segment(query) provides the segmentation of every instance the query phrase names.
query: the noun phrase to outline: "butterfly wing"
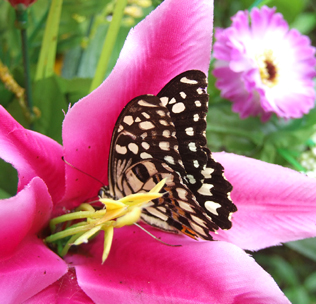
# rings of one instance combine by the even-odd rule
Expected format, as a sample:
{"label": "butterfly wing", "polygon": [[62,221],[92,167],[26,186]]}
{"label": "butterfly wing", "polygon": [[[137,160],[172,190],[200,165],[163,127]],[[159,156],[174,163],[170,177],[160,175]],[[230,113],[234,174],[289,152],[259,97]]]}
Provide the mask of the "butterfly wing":
{"label": "butterfly wing", "polygon": [[150,191],[162,178],[168,178],[162,191],[167,193],[160,199],[155,200],[149,204],[142,214],[142,219],[152,225],[168,231],[180,231],[192,237],[199,237],[210,240],[209,230],[215,231],[218,227],[205,216],[203,210],[196,201],[195,197],[183,181],[181,176],[185,176],[185,171],[178,149],[179,143],[175,136],[176,132],[167,108],[161,104],[160,100],[157,96],[144,95],[134,99],[124,108],[117,121],[112,138],[110,159],[109,163],[110,169],[110,190],[113,197],[118,198],[134,193]]}
{"label": "butterfly wing", "polygon": [[223,176],[223,169],[221,165],[213,160],[207,147],[205,134],[208,97],[206,93],[206,77],[201,71],[188,71],[179,75],[169,82],[157,96],[147,95],[139,96],[128,103],[121,113],[116,123],[112,137],[109,164],[109,186],[111,195],[117,199],[132,193],[149,191],[162,179],[167,177],[167,181],[163,191],[168,192],[161,198],[153,201],[143,210],[142,219],[152,225],[168,231],[181,232],[195,238],[212,239],[208,231],[215,231],[220,227],[224,229],[231,226],[229,215],[236,210],[229,197],[231,186]]}
{"label": "butterfly wing", "polygon": [[171,118],[176,130],[176,137],[179,143],[179,152],[182,158],[184,167],[186,171],[186,183],[195,196],[200,205],[211,218],[220,228],[225,229],[231,228],[230,215],[237,210],[236,206],[231,202],[230,195],[232,187],[223,174],[223,168],[220,163],[216,162],[213,158],[210,151],[207,147],[206,132],[206,117],[208,109],[207,78],[203,72],[196,70],[190,70],[179,75],[170,81],[161,91],[158,96],[169,111]]}

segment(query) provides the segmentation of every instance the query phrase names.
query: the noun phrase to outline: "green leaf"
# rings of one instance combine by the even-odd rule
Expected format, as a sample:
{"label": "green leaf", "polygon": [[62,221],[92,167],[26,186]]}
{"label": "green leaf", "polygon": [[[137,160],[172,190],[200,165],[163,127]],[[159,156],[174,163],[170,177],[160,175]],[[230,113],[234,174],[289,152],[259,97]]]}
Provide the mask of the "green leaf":
{"label": "green leaf", "polygon": [[313,273],[310,275],[305,279],[304,286],[309,292],[311,292],[315,293],[316,287],[316,273]]}
{"label": "green leaf", "polygon": [[96,71],[92,81],[90,91],[92,91],[100,85],[104,79],[108,66],[110,59],[119,31],[121,25],[121,21],[124,14],[124,10],[127,4],[127,0],[118,0],[115,5],[111,22],[108,29],[101,52],[98,62]]}
{"label": "green leaf", "polygon": [[56,76],[51,76],[53,77],[45,78],[40,80],[35,83],[33,92],[34,96],[34,105],[40,109],[41,115],[39,119],[35,121],[34,126],[35,130],[52,138],[61,143],[61,136],[62,124],[64,117],[64,113],[67,109],[67,104],[60,82],[57,81]]}
{"label": "green leaf", "polygon": [[96,14],[100,12],[106,5],[112,1],[113,0],[100,0],[96,1],[86,0],[64,0],[63,9],[65,13],[65,17],[62,19],[71,19],[74,14],[76,15],[88,17]]}
{"label": "green leaf", "polygon": [[289,242],[285,244],[288,247],[313,260],[314,261],[316,261],[316,238],[308,238],[310,239],[306,239],[293,242]]}
{"label": "green leaf", "polygon": [[307,35],[308,34],[316,27],[316,17],[315,13],[311,13],[307,12],[309,13],[302,13],[297,16],[294,21],[291,25],[292,28],[295,28],[303,34]]}
{"label": "green leaf", "polygon": [[68,104],[73,104],[88,94],[91,83],[91,79],[90,78],[86,79],[81,78],[65,79],[56,76],[56,80],[58,84],[61,91],[65,97],[67,101]]}
{"label": "green leaf", "polygon": [[12,166],[11,164],[7,163],[1,159],[0,160],[0,172],[4,173],[6,174],[0,174],[0,183],[1,187],[0,192],[0,199],[7,198],[8,198],[15,195],[17,191],[17,182],[18,184],[17,172]]}
{"label": "green leaf", "polygon": [[282,13],[284,17],[289,23],[293,22],[297,15],[301,13],[305,6],[308,1],[309,0],[291,0],[291,4],[289,6],[289,1],[287,0],[274,0],[270,2],[271,6],[273,6],[277,7],[277,12],[278,12]]}
{"label": "green leaf", "polygon": [[52,1],[46,25],[44,34],[39,58],[36,71],[35,80],[40,80],[40,79],[52,76],[54,72],[54,65],[56,56],[57,42],[58,32],[62,6],[63,0],[52,0]]}

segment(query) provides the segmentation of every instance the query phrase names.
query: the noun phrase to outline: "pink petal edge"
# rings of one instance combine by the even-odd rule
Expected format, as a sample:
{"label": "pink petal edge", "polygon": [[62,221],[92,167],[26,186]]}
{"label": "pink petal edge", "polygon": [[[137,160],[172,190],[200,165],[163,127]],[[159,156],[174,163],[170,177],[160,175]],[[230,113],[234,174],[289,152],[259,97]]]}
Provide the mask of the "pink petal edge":
{"label": "pink petal edge", "polygon": [[[111,74],[96,90],[73,106],[66,115],[63,126],[63,137],[66,159],[75,166],[107,184],[107,163],[112,133],[116,121],[122,109],[131,99],[142,94],[157,94],[168,81],[181,72],[191,69],[198,69],[204,71],[207,75],[210,57],[212,35],[213,11],[213,2],[209,0],[166,0],[134,28],[130,31],[117,63]],[[67,185],[65,201],[73,201],[73,206],[77,205],[76,198],[88,199],[96,195],[101,185],[96,181],[72,168],[66,166],[66,181]]]}
{"label": "pink petal edge", "polygon": [[64,195],[64,163],[61,159],[62,155],[62,146],[50,138],[38,133],[28,130],[23,127],[0,105],[0,157],[7,162],[11,163],[18,172],[19,180],[18,191],[21,191],[34,177],[38,176],[45,182],[54,201],[56,202]]}
{"label": "pink petal edge", "polygon": [[24,239],[15,253],[9,260],[0,261],[0,303],[12,304],[21,303],[39,292],[57,280],[67,272],[67,264],[59,257],[44,245],[43,241],[33,235]]}
{"label": "pink petal edge", "polygon": [[22,304],[41,304],[45,303],[54,304],[94,304],[95,302],[90,299],[82,290],[79,286],[77,280],[75,269],[71,267],[65,275],[58,280]]}
{"label": "pink petal edge", "polygon": [[233,226],[230,230],[224,231],[219,231],[219,234],[214,235],[215,240],[223,240],[234,244],[244,249],[257,250],[282,243],[316,236],[316,180],[293,170],[276,165],[238,155],[227,153],[214,153],[215,159],[221,163],[225,169],[225,176],[232,184],[234,188],[231,194],[232,199],[239,210],[232,217]]}
{"label": "pink petal edge", "polygon": [[136,227],[126,227],[116,230],[110,255],[102,266],[101,262],[102,235],[88,247],[87,256],[74,255],[67,257],[67,262],[72,262],[76,269],[79,284],[89,297],[97,303],[125,303],[127,298],[130,303],[210,303],[214,304],[231,303],[290,303],[273,280],[255,261],[239,248],[232,244],[221,242],[194,241],[184,236],[173,235],[162,232],[145,225],[149,231],[169,244],[182,244],[182,247],[170,247],[159,243]]}
{"label": "pink petal edge", "polygon": [[0,251],[1,253],[0,260],[4,259],[10,256],[19,245],[22,240],[29,234],[36,233],[48,223],[53,208],[53,204],[45,183],[40,178],[35,177],[29,184],[14,197],[8,199],[0,200]]}

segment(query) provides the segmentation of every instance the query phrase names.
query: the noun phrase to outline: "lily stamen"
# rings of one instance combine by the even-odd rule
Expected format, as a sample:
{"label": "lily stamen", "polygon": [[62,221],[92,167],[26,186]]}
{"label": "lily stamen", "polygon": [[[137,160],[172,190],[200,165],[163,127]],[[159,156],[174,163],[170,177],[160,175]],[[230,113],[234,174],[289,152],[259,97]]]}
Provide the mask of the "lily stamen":
{"label": "lily stamen", "polygon": [[[121,199],[117,200],[101,198],[99,201],[105,206],[105,209],[97,210],[89,204],[85,203],[81,204],[74,212],[62,215],[51,220],[49,225],[53,234],[44,239],[46,243],[59,243],[57,247],[59,247],[58,254],[63,257],[68,251],[72,245],[79,245],[83,243],[87,243],[90,239],[96,236],[100,231],[104,230],[104,246],[102,258],[102,264],[105,260],[109,253],[113,237],[114,228],[120,228],[127,225],[131,225],[137,222],[140,218],[142,208],[150,201],[161,197],[165,193],[160,193],[161,190],[165,183],[165,179],[162,179],[152,190],[147,193],[140,193],[129,195]],[[60,231],[56,232],[56,226],[64,223],[67,223],[66,228]],[[60,240],[70,237],[65,243],[60,246]],[[77,221],[81,221],[72,224],[73,221]]]}

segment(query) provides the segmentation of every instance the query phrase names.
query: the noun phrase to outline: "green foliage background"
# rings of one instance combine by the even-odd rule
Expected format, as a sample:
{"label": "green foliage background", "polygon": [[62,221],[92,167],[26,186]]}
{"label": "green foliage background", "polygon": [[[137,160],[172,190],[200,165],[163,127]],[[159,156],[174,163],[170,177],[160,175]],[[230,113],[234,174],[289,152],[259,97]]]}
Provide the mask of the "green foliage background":
{"label": "green foliage background", "polygon": [[[109,27],[114,5],[113,0],[64,0],[59,25],[57,40],[56,68],[61,65],[59,72],[37,80],[35,76],[44,32],[51,1],[39,0],[28,11],[29,22],[27,27],[31,68],[34,103],[41,113],[32,126],[33,129],[49,136],[61,143],[61,131],[62,121],[69,104],[73,104],[89,93],[91,81],[95,73],[103,42]],[[259,118],[252,117],[244,120],[231,111],[231,103],[221,98],[220,93],[214,86],[215,80],[211,73],[212,69],[211,63],[209,79],[210,110],[208,116],[208,142],[213,151],[225,150],[304,171],[299,158],[302,153],[315,145],[310,139],[316,131],[316,109],[300,119],[285,121],[273,117],[268,123],[262,123]],[[263,250],[257,253],[251,253],[255,258],[274,278],[285,293],[293,303],[307,304],[316,303],[316,243],[314,239],[290,243],[285,246]],[[312,0],[290,0],[290,6],[288,0],[255,1],[251,0],[215,0],[214,27],[228,27],[232,16],[238,11],[265,4],[276,7],[282,13],[289,24],[311,38],[312,44],[316,47],[316,3]],[[15,26],[15,12],[8,2],[0,0],[0,59],[7,66],[17,82],[24,87],[20,35]],[[108,75],[114,66],[129,30],[163,1],[153,0],[151,6],[142,9],[143,15],[133,18],[125,14],[104,78]],[[17,173],[11,166],[0,161],[0,197],[4,198],[16,195]],[[24,127],[31,127],[25,118],[15,97],[0,81],[0,102]]]}

